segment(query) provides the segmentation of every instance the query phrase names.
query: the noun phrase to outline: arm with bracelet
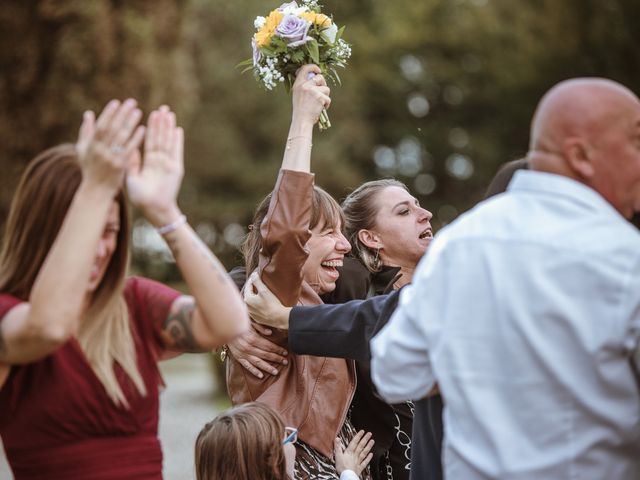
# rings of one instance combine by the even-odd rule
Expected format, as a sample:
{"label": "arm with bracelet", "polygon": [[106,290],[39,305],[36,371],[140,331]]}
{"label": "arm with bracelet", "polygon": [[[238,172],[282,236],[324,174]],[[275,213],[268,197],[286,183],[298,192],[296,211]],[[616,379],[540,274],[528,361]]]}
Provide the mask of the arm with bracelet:
{"label": "arm with bracelet", "polygon": [[248,329],[248,314],[236,287],[220,262],[193,230],[176,202],[184,170],[183,152],[184,134],[182,128],[176,126],[175,114],[165,106],[150,115],[145,142],[144,162],[140,162],[140,157],[131,163],[127,178],[129,197],[164,239],[169,247],[192,296],[181,296],[175,300],[163,325],[161,336],[168,355],[172,352],[197,352],[210,350],[234,338]]}

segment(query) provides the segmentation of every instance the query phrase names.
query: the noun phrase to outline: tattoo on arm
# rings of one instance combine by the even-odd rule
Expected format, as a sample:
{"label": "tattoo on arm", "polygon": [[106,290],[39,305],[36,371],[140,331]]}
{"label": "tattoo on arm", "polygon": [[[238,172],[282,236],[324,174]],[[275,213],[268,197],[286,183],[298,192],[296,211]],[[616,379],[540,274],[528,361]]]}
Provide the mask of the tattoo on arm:
{"label": "tattoo on arm", "polygon": [[170,338],[172,345],[172,349],[188,352],[199,352],[202,350],[195,338],[192,327],[194,314],[196,306],[193,302],[179,302],[171,310],[164,324],[164,329]]}

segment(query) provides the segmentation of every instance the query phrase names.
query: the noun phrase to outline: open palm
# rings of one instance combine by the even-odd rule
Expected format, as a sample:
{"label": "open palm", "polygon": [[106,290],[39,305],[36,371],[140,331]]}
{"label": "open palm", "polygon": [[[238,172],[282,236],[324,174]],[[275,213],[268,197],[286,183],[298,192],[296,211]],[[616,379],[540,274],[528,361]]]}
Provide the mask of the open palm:
{"label": "open palm", "polygon": [[[176,116],[168,107],[164,106],[150,114],[147,128],[144,149],[144,158],[141,162],[140,154],[134,155],[131,159],[127,174],[127,186],[130,200],[136,206],[141,209],[147,218],[153,222],[159,212],[168,212],[176,208],[177,198],[184,172],[183,155],[184,134],[182,128],[176,126]],[[163,223],[164,219],[158,219],[157,223]]]}

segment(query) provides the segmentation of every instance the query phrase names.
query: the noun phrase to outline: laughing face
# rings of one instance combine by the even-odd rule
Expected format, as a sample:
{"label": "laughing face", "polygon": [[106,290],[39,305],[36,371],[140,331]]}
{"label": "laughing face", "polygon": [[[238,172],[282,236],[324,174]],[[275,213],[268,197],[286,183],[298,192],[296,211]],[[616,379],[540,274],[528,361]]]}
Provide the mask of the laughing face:
{"label": "laughing face", "polygon": [[333,291],[339,275],[336,267],[342,266],[344,257],[351,249],[351,245],[342,233],[340,224],[331,224],[320,221],[311,231],[312,235],[305,246],[309,251],[309,256],[302,269],[303,277],[319,295]]}
{"label": "laughing face", "polygon": [[117,245],[118,234],[120,230],[120,207],[118,203],[114,201],[109,211],[106,224],[98,245],[90,275],[88,287],[88,292],[94,292],[100,284],[103,278],[116,249]]}
{"label": "laughing face", "polygon": [[419,201],[403,188],[398,186],[389,186],[380,191],[376,196],[377,212],[374,227],[364,235],[362,230],[359,234],[360,239],[372,250],[380,249],[379,254],[382,264],[387,265],[414,268],[427,249],[433,237],[433,233],[430,221],[432,214],[419,206]]}

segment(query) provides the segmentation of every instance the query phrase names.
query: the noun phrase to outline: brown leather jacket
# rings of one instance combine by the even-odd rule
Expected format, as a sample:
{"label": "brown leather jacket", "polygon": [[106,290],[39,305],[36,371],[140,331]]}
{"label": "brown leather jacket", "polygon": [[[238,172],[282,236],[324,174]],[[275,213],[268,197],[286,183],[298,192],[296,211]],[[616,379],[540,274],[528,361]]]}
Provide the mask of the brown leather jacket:
{"label": "brown leather jacket", "polygon": [[[273,407],[282,417],[286,425],[298,428],[300,439],[328,458],[333,457],[333,443],[345,420],[355,389],[355,368],[352,361],[331,358],[296,355],[289,355],[289,364],[283,368],[277,376],[266,375],[262,380],[250,374],[230,355],[227,364],[227,385],[232,404],[237,404],[252,401],[259,401]],[[311,202],[314,176],[308,173],[286,170],[281,170],[276,184],[267,215],[261,226],[262,246],[258,268],[264,282],[283,304],[288,306],[322,304],[321,299],[302,278],[302,268],[308,255],[305,245],[310,237]],[[269,340],[287,348],[287,331],[275,331]]]}

